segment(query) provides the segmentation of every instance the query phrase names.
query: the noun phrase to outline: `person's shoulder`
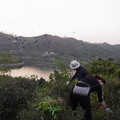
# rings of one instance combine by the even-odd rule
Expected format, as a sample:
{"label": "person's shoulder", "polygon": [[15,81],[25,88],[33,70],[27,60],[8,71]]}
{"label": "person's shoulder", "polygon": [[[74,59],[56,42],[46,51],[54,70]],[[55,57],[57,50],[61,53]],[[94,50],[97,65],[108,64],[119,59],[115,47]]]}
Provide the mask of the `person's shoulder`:
{"label": "person's shoulder", "polygon": [[82,67],[84,66],[81,66],[77,69],[81,69],[81,70],[86,68]]}
{"label": "person's shoulder", "polygon": [[79,70],[83,72],[87,73],[87,70],[84,68],[86,67],[80,66]]}
{"label": "person's shoulder", "polygon": [[80,66],[80,68],[85,68],[82,66]]}

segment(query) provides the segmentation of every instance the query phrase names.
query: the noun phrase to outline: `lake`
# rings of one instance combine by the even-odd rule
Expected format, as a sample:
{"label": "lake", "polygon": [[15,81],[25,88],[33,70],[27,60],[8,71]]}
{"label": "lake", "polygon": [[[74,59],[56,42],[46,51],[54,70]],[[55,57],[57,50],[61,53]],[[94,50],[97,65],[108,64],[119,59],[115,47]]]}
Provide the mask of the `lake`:
{"label": "lake", "polygon": [[13,69],[11,70],[10,75],[13,77],[20,77],[18,76],[27,77],[31,77],[33,75],[38,76],[38,78],[42,78],[41,77],[48,81],[49,81],[49,77],[50,73],[53,73],[53,70],[47,69],[43,69],[35,67],[24,66],[24,67]]}

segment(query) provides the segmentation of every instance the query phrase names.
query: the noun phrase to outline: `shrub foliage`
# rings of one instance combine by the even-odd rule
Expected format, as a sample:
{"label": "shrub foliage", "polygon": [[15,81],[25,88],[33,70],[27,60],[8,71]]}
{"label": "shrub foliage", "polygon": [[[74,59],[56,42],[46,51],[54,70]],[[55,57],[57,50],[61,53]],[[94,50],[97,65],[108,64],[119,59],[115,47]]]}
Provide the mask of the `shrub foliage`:
{"label": "shrub foliage", "polygon": [[[74,83],[74,82],[69,85],[64,84],[72,77],[69,71],[70,70],[67,70],[62,61],[58,60],[59,64],[59,69],[54,71],[55,72],[50,75],[50,81],[48,82],[43,79],[44,78],[38,79],[36,81],[36,77],[26,78],[19,77],[13,78],[11,76],[3,75],[0,76],[0,120],[84,120],[83,115],[84,117],[84,111],[79,107],[74,111],[73,112],[69,106],[69,102],[68,98],[70,90]],[[107,104],[108,108],[109,106],[113,112],[113,114],[107,114],[104,109],[99,106],[97,98],[94,92],[93,94],[92,92],[91,99],[92,115],[94,119],[101,120],[119,120],[120,114],[120,74],[119,63],[115,62],[111,59],[107,60],[102,60],[100,59],[93,62],[87,69],[93,74],[96,74],[101,75],[106,78],[107,82],[106,86],[103,88],[105,96],[105,100]]]}

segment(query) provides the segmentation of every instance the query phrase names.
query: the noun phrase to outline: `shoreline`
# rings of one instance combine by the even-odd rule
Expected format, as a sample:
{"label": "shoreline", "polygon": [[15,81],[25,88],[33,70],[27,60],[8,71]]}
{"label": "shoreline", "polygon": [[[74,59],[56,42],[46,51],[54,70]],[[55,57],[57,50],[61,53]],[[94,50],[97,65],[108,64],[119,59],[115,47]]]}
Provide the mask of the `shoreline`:
{"label": "shoreline", "polygon": [[6,67],[11,68],[18,67],[22,67],[24,65],[24,61],[17,63],[2,64],[0,64],[0,67]]}

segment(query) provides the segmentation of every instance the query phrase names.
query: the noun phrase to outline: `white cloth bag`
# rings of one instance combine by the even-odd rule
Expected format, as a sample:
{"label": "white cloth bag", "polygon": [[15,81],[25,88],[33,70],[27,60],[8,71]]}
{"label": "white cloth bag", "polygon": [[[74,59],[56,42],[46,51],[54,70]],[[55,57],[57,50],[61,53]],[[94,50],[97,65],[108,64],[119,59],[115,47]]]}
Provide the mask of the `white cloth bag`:
{"label": "white cloth bag", "polygon": [[90,91],[90,86],[84,87],[79,86],[75,85],[73,90],[73,94],[75,94],[83,96],[88,96],[88,95]]}

